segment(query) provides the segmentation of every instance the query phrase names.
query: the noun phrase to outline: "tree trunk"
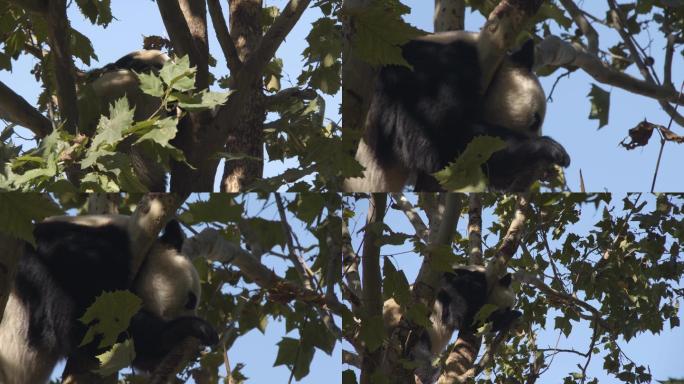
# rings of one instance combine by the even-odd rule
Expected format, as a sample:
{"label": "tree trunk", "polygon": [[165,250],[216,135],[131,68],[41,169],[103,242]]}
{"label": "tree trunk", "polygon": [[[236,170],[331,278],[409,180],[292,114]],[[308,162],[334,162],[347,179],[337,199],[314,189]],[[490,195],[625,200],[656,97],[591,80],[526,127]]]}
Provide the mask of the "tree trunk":
{"label": "tree trunk", "polygon": [[[245,96],[247,100],[237,116],[233,117],[238,121],[233,131],[229,133],[226,149],[227,153],[246,155],[244,159],[226,161],[222,181],[221,189],[225,192],[239,192],[246,186],[263,176],[263,147],[264,143],[263,128],[266,113],[265,108],[265,99],[262,89],[262,76],[257,76],[249,88],[249,94]],[[231,34],[241,61],[245,62],[258,46],[262,38],[262,27],[261,22],[262,0],[229,0]]]}

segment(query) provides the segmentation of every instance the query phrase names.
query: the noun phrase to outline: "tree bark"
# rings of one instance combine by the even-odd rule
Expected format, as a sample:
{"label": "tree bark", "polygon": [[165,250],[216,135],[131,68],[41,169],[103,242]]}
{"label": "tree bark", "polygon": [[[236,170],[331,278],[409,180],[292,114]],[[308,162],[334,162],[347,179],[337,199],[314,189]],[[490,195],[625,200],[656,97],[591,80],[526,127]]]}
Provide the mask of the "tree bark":
{"label": "tree bark", "polygon": [[[233,129],[229,134],[226,146],[226,152],[233,154],[245,154],[248,158],[226,161],[222,181],[222,191],[227,192],[238,192],[259,178],[263,176],[263,147],[264,143],[263,130],[263,125],[265,118],[265,99],[262,89],[262,78],[260,74],[249,81],[245,104],[234,118],[238,119]],[[262,39],[261,13],[263,5],[261,0],[230,0],[230,34],[236,47],[239,59],[244,63],[254,54]]]}
{"label": "tree bark", "polygon": [[434,29],[435,32],[462,30],[464,29],[465,15],[465,4],[464,0],[435,0]]}

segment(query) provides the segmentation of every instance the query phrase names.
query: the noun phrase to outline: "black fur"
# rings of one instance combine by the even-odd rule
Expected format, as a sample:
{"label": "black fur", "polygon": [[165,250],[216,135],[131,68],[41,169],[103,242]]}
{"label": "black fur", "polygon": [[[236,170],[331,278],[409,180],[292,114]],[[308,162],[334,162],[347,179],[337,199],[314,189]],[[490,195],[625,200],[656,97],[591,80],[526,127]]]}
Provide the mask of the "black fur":
{"label": "black fur", "polygon": [[[26,244],[24,256],[20,259],[15,284],[15,290],[20,300],[29,310],[28,342],[31,347],[58,356],[67,356],[72,354],[80,343],[87,329],[78,319],[103,291],[125,290],[129,288],[130,265],[132,258],[129,238],[124,229],[111,225],[93,227],[65,222],[54,221],[36,224],[34,231],[37,247]],[[143,369],[151,367],[185,336],[196,336],[206,345],[216,344],[217,334],[208,322],[196,317],[184,317],[167,322],[144,310],[133,316],[129,332],[134,341],[137,357],[133,364]],[[182,245],[183,234],[177,221],[170,221],[159,241],[178,250]],[[94,342],[85,349],[91,354],[95,352]],[[195,296],[191,309],[195,308],[198,300]]]}
{"label": "black fur", "polygon": [[[455,160],[476,136],[487,135],[499,137],[508,142],[508,147],[491,158],[484,168],[494,189],[526,189],[528,185],[515,186],[516,175],[543,165],[558,164],[562,166],[569,166],[569,156],[561,145],[548,137],[535,137],[542,119],[529,127],[530,132],[515,132],[507,128],[486,123],[483,115],[484,97],[485,92],[481,89],[481,74],[476,45],[465,41],[455,41],[448,44],[419,40],[413,40],[404,45],[402,51],[403,56],[413,69],[394,65],[383,67],[377,76],[374,93],[369,109],[364,140],[371,149],[379,165],[384,168],[390,168],[398,163],[413,173],[418,174],[417,190],[442,190],[430,174],[439,171]],[[521,49],[509,57],[511,63],[530,70],[534,59],[534,44],[529,40]]]}

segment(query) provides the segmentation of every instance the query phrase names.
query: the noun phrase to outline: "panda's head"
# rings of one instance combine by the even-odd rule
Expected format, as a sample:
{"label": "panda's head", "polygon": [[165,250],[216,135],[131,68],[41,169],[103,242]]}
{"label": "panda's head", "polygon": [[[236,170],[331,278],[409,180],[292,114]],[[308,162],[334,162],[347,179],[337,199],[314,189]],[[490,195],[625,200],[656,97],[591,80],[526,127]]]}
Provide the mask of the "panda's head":
{"label": "panda's head", "polygon": [[500,309],[511,309],[515,304],[516,300],[514,292],[511,288],[512,278],[512,274],[508,273],[500,278],[488,278],[488,292],[487,303],[495,306]]}
{"label": "panda's head", "polygon": [[167,225],[162,236],[154,243],[138,273],[131,290],[142,299],[143,309],[167,321],[184,316],[195,316],[201,293],[199,276],[191,261],[181,253],[184,237],[180,224],[173,219]]}
{"label": "panda's head", "polygon": [[484,118],[486,123],[503,127],[531,136],[539,136],[546,112],[546,97],[537,76],[533,73],[532,69],[534,62],[534,44],[532,40],[528,40],[520,49],[504,58],[493,78],[485,94],[485,100],[483,110]]}

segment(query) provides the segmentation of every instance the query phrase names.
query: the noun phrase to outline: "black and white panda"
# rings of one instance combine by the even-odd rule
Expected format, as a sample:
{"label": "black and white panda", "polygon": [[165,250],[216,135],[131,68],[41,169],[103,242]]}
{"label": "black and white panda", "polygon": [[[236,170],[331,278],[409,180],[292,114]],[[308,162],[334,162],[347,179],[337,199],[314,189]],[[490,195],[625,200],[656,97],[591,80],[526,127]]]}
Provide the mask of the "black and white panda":
{"label": "black and white panda", "polygon": [[[160,107],[161,102],[159,98],[146,94],[139,88],[140,83],[136,73],[147,73],[161,70],[164,64],[170,60],[169,56],[158,50],[140,50],[129,53],[113,63],[107,64],[103,68],[91,71],[87,78],[85,85],[79,89],[79,121],[82,128],[88,135],[93,134],[101,115],[108,116],[110,105],[120,98],[126,96],[131,107],[135,107],[134,121],[140,121],[150,118]],[[158,162],[152,159],[130,143],[124,143],[123,151],[131,153],[131,160],[134,172],[142,184],[146,186],[149,191],[158,192],[165,192],[167,183],[165,168]]]}
{"label": "black and white panda", "polygon": [[[417,366],[414,373],[422,384],[427,384],[436,382],[441,372],[439,367],[432,364],[444,351],[456,330],[474,331],[480,326],[475,321],[476,315],[485,304],[494,305],[496,309],[489,315],[487,321],[492,323],[491,331],[496,332],[507,328],[523,313],[512,309],[515,304],[515,295],[511,288],[512,278],[511,274],[507,274],[500,278],[494,276],[483,266],[458,266],[450,273],[445,273],[440,280],[430,318],[432,326],[420,335],[409,356]],[[384,302],[383,313],[385,324],[390,330],[398,325],[402,315],[401,308],[392,298]]]}
{"label": "black and white panda", "polygon": [[457,157],[476,136],[486,135],[499,137],[507,142],[508,146],[491,157],[484,168],[492,190],[523,190],[529,188],[529,180],[554,164],[567,167],[571,158],[559,143],[546,136],[540,136],[546,108],[546,98],[538,79],[532,71],[534,59],[534,43],[530,40],[516,52],[505,57],[485,93],[481,88],[482,78],[477,47],[479,33],[452,31],[424,36],[411,41],[402,47],[403,58],[413,67],[391,65],[383,67],[379,72],[366,121],[364,136],[357,150],[356,159],[366,168],[363,177],[346,179],[344,187],[348,192],[382,192],[401,191],[407,183],[415,178],[417,190],[437,190],[442,189],[430,174],[444,168]]}
{"label": "black and white panda", "polygon": [[[200,296],[200,286],[197,272],[190,261],[180,251],[183,241],[183,233],[177,221],[171,221],[151,248],[132,285],[129,281],[131,259],[130,236],[127,231],[129,217],[118,215],[93,215],[89,216],[51,218],[35,226],[36,247],[26,244],[0,326],[0,384],[35,384],[46,383],[57,362],[75,352],[84,336],[87,327],[78,320],[102,292],[129,289],[141,298],[143,307],[132,319],[127,333],[134,341],[136,356],[132,366],[147,371],[152,370],[169,351],[186,337],[195,337],[204,345],[214,345],[219,339],[211,324],[195,315]],[[98,351],[92,343],[82,348],[91,355]]]}

